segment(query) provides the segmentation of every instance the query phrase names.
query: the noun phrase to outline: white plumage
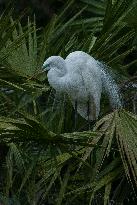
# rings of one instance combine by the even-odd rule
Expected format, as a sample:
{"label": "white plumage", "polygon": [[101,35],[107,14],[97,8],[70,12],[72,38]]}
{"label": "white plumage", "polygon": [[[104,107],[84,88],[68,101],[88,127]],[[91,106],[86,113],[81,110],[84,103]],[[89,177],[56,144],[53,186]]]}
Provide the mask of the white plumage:
{"label": "white plumage", "polygon": [[76,51],[71,53],[67,56],[65,60],[59,56],[51,56],[45,61],[43,65],[44,71],[47,70],[48,72],[47,76],[50,85],[57,91],[63,93],[67,93],[70,98],[74,108],[77,101],[77,111],[81,116],[87,120],[93,120],[97,119],[100,111],[100,102],[102,90],[103,86],[104,87],[109,96],[110,102],[114,108],[121,106],[121,103],[117,85],[112,78],[106,71],[104,65],[96,60],[92,57],[84,52],[80,51]]}

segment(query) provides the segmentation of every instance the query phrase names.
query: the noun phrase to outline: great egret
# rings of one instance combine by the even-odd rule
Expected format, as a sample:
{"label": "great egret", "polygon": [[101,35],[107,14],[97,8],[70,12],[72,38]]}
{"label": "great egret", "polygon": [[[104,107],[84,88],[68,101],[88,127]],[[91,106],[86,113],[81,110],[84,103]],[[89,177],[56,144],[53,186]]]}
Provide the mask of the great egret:
{"label": "great egret", "polygon": [[47,77],[50,85],[58,92],[68,94],[73,106],[81,116],[87,120],[94,120],[98,118],[100,110],[100,100],[103,87],[109,96],[110,102],[113,108],[121,107],[121,103],[119,91],[118,92],[118,87],[115,82],[107,71],[104,65],[86,53],[81,51],[76,51],[71,53],[67,56],[65,60],[59,56],[51,56],[44,62],[43,67],[43,71],[48,71]]}

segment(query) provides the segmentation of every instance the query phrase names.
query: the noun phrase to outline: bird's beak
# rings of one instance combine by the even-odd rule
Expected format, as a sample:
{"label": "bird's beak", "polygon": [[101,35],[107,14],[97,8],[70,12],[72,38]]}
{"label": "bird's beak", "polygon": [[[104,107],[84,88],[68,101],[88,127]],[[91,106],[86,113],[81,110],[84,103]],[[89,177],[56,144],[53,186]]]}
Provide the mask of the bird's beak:
{"label": "bird's beak", "polygon": [[45,71],[49,71],[50,69],[50,67],[47,67],[43,70]]}
{"label": "bird's beak", "polygon": [[49,66],[45,66],[44,63],[42,67],[43,71],[41,72],[46,72],[50,70],[50,67]]}

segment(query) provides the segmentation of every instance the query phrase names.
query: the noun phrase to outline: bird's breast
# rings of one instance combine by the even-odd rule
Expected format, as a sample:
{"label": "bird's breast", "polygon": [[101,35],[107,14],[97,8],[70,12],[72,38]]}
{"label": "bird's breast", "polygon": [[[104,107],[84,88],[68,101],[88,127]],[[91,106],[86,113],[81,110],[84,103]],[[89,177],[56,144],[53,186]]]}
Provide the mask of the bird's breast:
{"label": "bird's breast", "polygon": [[86,98],[87,97],[86,88],[81,77],[81,76],[76,73],[72,73],[68,75],[67,76],[65,83],[65,87],[67,92],[71,98],[75,100],[76,99],[82,100]]}
{"label": "bird's breast", "polygon": [[66,89],[67,81],[66,75],[61,76],[56,70],[50,70],[47,75],[48,79],[48,81],[51,86],[52,87],[57,91],[61,92],[65,92]]}

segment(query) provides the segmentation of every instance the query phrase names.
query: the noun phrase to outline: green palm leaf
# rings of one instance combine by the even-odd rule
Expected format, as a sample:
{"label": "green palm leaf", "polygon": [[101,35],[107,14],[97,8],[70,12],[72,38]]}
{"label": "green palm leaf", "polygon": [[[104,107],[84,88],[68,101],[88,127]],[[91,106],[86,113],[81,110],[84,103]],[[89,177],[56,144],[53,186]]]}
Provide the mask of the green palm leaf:
{"label": "green palm leaf", "polygon": [[101,155],[101,159],[102,161],[104,157],[109,154],[110,150],[112,147],[112,143],[114,139],[114,137],[117,141],[118,146],[120,154],[122,159],[126,174],[130,181],[131,181],[131,172],[135,182],[136,184],[137,171],[136,173],[137,167],[137,140],[137,116],[129,112],[122,110],[119,111],[116,111],[103,118],[102,120],[98,122],[95,128],[95,130],[103,131],[105,133],[104,138],[102,145],[103,147],[107,147],[106,148],[104,152],[102,157]]}

